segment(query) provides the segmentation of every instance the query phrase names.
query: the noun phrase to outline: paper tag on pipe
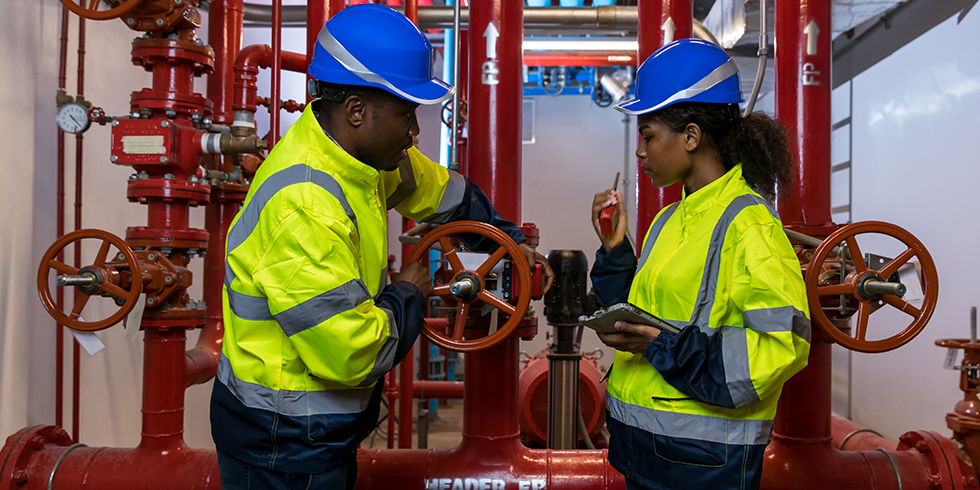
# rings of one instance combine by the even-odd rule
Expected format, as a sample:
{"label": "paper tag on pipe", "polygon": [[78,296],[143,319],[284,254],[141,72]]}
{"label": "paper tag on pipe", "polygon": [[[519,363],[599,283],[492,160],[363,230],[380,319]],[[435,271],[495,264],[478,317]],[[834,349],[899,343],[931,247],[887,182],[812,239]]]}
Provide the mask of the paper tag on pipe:
{"label": "paper tag on pipe", "polygon": [[906,294],[901,298],[914,306],[920,306],[924,300],[924,296],[916,262],[912,262],[904,265],[898,270],[899,281],[906,286]]}
{"label": "paper tag on pipe", "polygon": [[[75,338],[90,356],[93,356],[105,348],[105,344],[101,340],[94,332],[81,331],[69,328]],[[77,320],[84,322],[83,318],[79,316]]]}
{"label": "paper tag on pipe", "polygon": [[146,301],[146,294],[141,294],[133,309],[124,320],[124,326],[126,330],[124,339],[128,341],[134,341],[138,336],[145,307]]}
{"label": "paper tag on pipe", "polygon": [[949,348],[948,349],[944,360],[943,367],[945,369],[953,370],[959,363],[957,362],[961,349]]}

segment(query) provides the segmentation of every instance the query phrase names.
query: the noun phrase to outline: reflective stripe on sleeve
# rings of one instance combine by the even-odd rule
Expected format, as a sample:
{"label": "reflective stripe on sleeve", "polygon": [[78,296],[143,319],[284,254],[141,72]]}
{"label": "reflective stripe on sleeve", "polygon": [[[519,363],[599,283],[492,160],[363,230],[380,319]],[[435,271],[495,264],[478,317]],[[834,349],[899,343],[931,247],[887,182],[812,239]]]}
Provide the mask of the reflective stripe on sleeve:
{"label": "reflective stripe on sleeve", "polygon": [[371,371],[368,375],[358,386],[369,386],[384,376],[394,365],[400,334],[398,326],[395,321],[393,312],[383,307],[378,307],[387,314],[389,329],[389,336],[379,351]]}
{"label": "reflective stripe on sleeve", "polygon": [[656,435],[698,440],[708,442],[737,445],[764,445],[768,443],[773,426],[773,420],[737,420],[698,414],[691,414],[658,410],[624,402],[607,393],[606,398],[606,406],[610,416],[627,425],[641,429]]}
{"label": "reflective stripe on sleeve", "polygon": [[466,179],[460,174],[450,170],[446,187],[436,212],[422,220],[424,222],[443,224],[453,215],[463,200],[466,186]]}
{"label": "reflective stripe on sleeve", "polygon": [[745,327],[758,332],[771,333],[793,331],[791,332],[809,343],[811,339],[811,324],[805,313],[792,306],[750,310],[743,313]]}
{"label": "reflective stripe on sleeve", "polygon": [[372,392],[372,388],[359,388],[336,390],[299,391],[287,390],[276,390],[239,379],[234,373],[230,362],[223,352],[220,357],[217,374],[218,380],[223,383],[236,398],[246,406],[290,416],[325,415],[334,414],[354,414],[362,412],[368,408]]}
{"label": "reflective stripe on sleeve", "polygon": [[286,334],[292,336],[318,325],[336,315],[353,309],[358,305],[372,298],[363,282],[359,279],[354,279],[337,287],[327,291],[274,315],[275,319]]}

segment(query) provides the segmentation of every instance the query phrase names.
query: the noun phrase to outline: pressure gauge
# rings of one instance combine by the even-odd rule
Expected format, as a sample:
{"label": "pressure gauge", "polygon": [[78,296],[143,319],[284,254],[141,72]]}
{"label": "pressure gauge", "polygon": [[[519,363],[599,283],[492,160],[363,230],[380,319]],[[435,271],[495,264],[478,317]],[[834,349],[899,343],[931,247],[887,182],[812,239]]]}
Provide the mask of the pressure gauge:
{"label": "pressure gauge", "polygon": [[61,106],[58,110],[56,119],[59,126],[62,130],[68,133],[77,134],[84,132],[89,129],[91,122],[88,116],[88,109],[83,105],[76,103],[68,103]]}

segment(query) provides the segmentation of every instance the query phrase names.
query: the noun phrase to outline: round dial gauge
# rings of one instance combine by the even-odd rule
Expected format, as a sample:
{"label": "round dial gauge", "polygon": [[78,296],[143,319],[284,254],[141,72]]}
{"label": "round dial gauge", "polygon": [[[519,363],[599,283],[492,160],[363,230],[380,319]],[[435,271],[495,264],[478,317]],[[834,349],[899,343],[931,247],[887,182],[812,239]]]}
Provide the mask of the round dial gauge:
{"label": "round dial gauge", "polygon": [[58,109],[56,120],[60,128],[67,133],[77,134],[85,131],[90,127],[91,123],[88,116],[88,109],[81,105],[76,103],[69,103],[62,106]]}

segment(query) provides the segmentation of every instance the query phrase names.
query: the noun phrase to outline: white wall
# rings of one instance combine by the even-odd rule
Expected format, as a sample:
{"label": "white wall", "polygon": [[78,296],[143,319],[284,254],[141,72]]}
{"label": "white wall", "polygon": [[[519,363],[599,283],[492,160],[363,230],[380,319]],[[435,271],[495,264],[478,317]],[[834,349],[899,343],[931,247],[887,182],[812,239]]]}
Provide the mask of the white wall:
{"label": "white wall", "polygon": [[[969,308],[980,303],[974,283],[980,263],[973,246],[980,237],[974,210],[980,209],[980,195],[975,190],[980,177],[976,144],[980,106],[980,51],[976,50],[976,34],[980,28],[980,15],[973,11],[958,25],[955,15],[853,80],[853,221],[880,220],[898,224],[920,238],[936,261],[940,279],[940,298],[935,314],[923,333],[903,348],[879,355],[853,354],[853,419],[894,437],[908,430],[926,429],[948,434],[943,418],[961,396],[958,386],[958,372],[941,369],[945,351],[932,343],[938,338],[969,336]],[[887,332],[908,322],[908,316],[884,310],[872,316],[871,332]],[[880,254],[896,253],[894,245]]]}

